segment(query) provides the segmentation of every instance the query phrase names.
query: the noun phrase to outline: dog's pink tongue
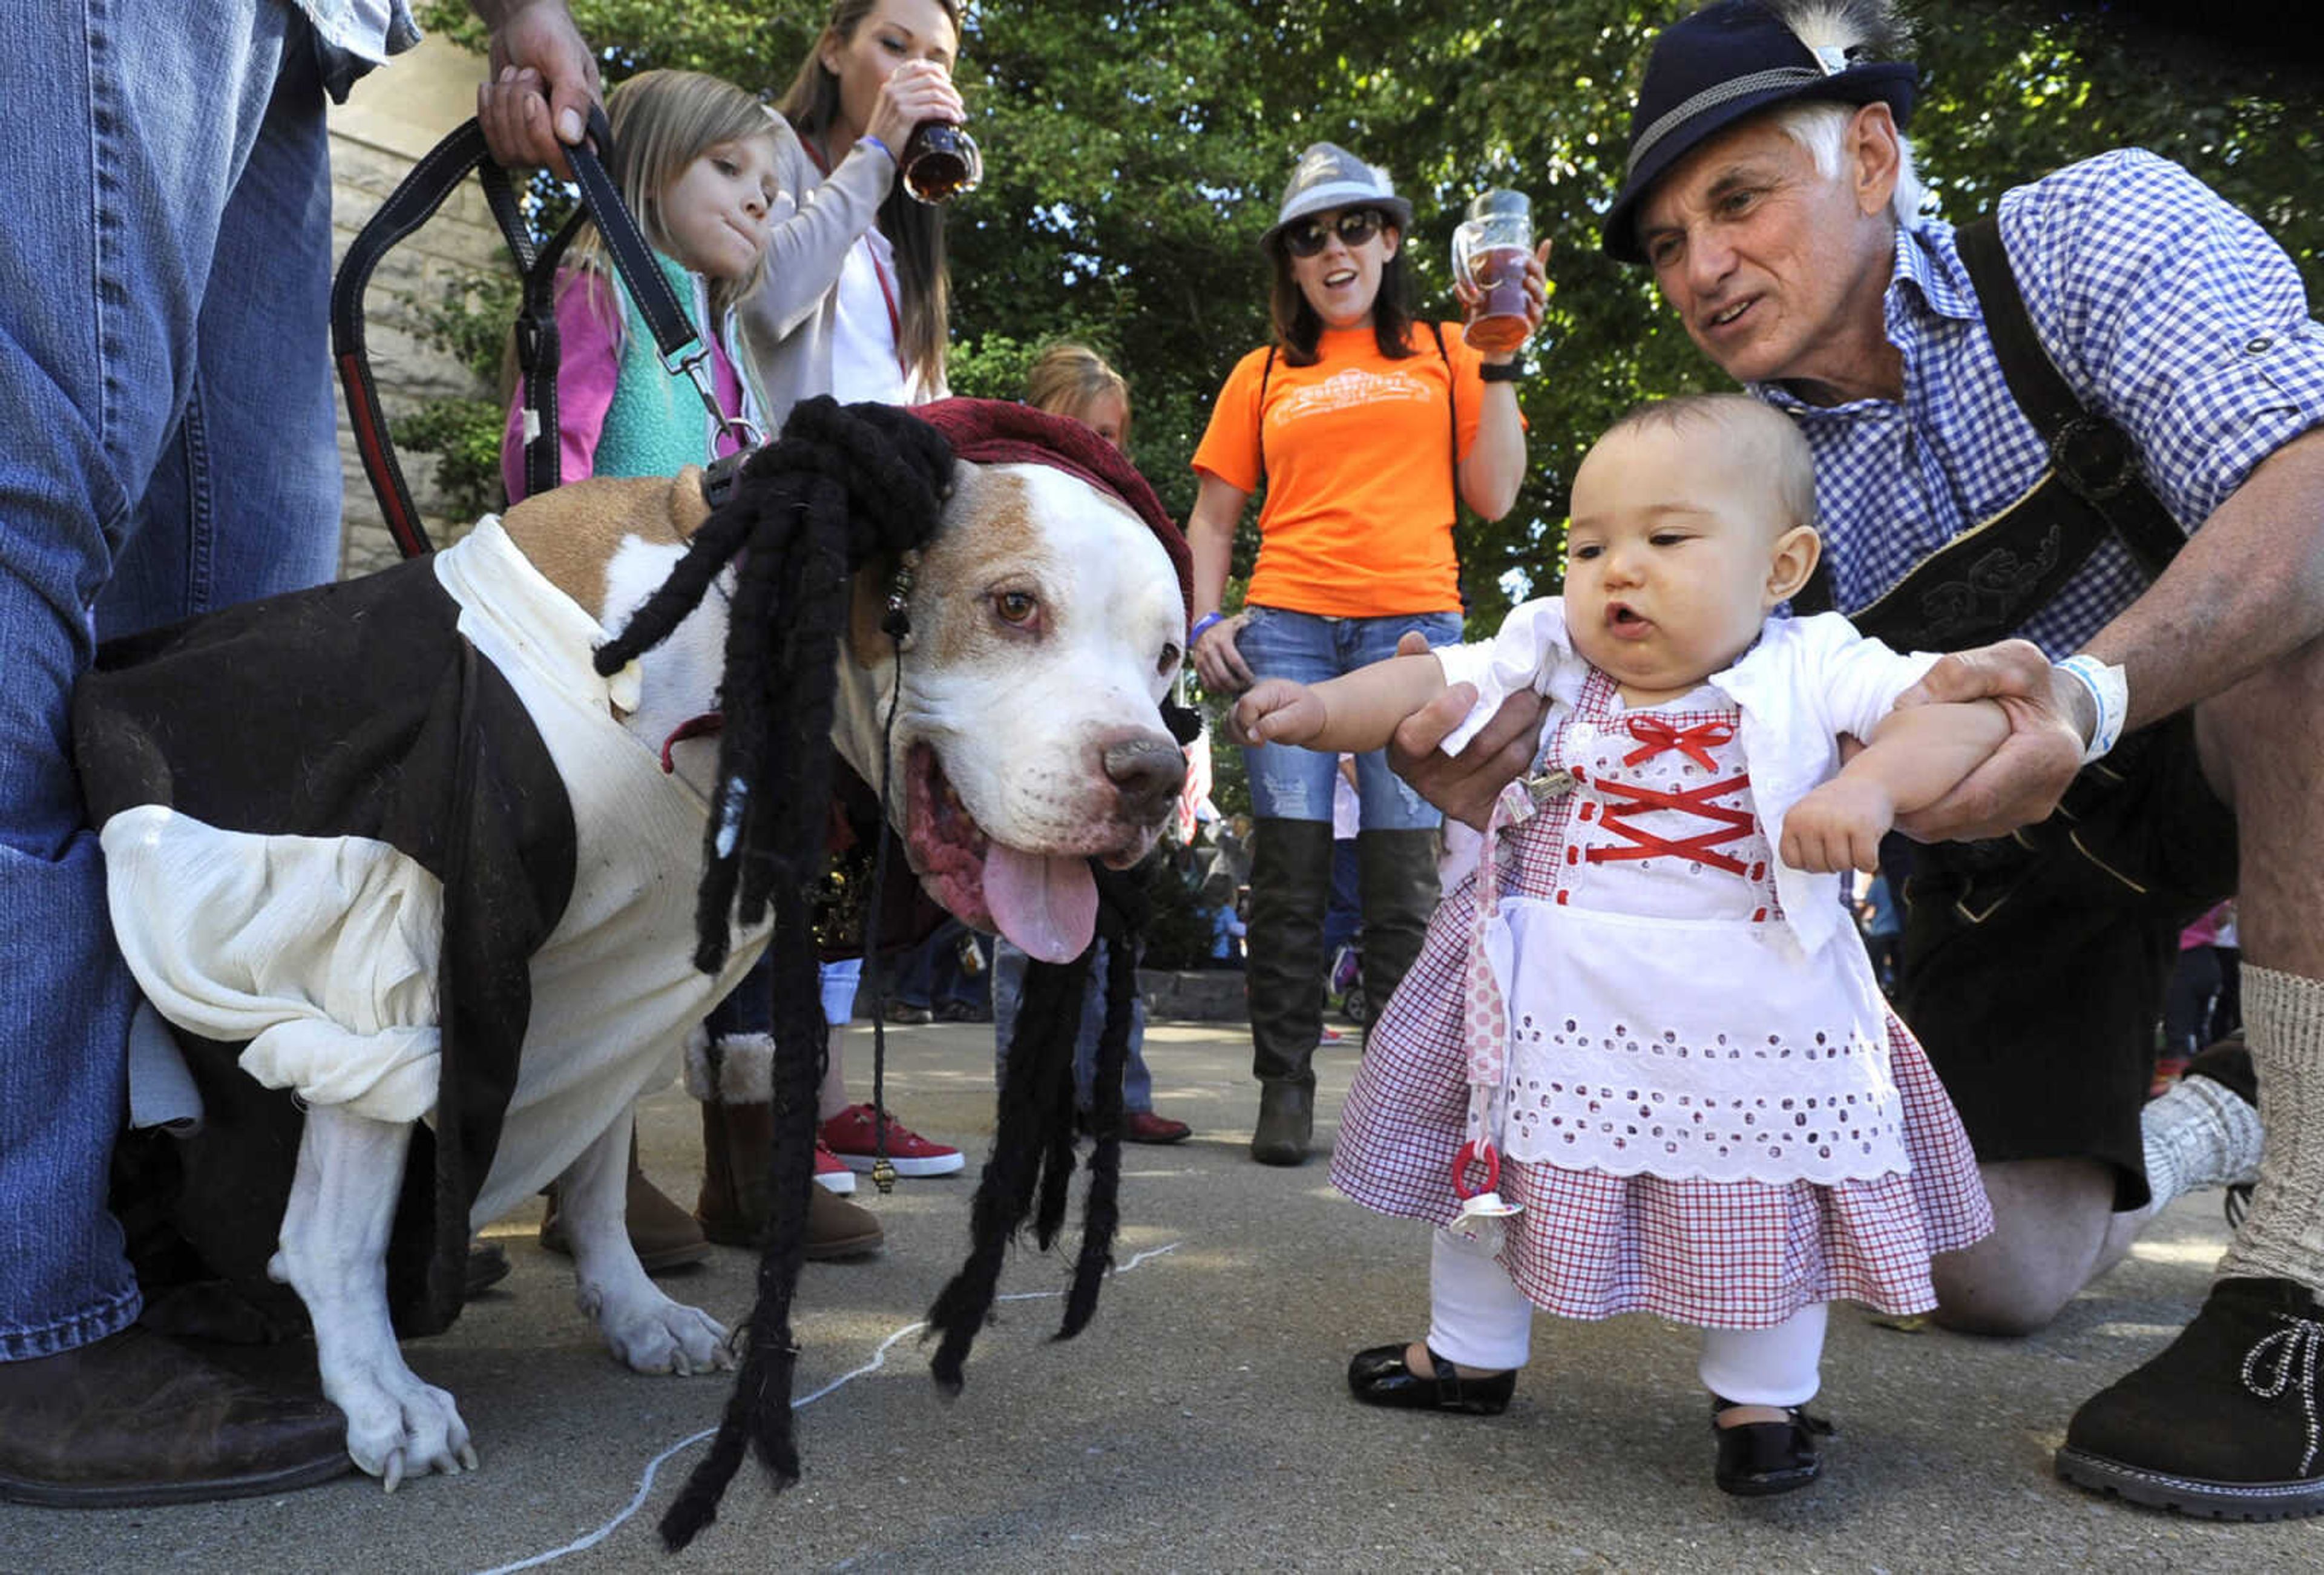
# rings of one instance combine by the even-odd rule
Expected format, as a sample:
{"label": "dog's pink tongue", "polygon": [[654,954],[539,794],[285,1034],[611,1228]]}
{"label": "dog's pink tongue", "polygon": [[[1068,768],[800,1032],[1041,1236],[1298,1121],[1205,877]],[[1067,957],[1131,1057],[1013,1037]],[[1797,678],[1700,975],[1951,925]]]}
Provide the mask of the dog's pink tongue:
{"label": "dog's pink tongue", "polygon": [[984,894],[992,920],[1004,936],[1032,957],[1051,963],[1069,962],[1087,949],[1093,935],[1097,895],[1085,859],[1079,856],[1039,856],[990,843],[984,867]]}

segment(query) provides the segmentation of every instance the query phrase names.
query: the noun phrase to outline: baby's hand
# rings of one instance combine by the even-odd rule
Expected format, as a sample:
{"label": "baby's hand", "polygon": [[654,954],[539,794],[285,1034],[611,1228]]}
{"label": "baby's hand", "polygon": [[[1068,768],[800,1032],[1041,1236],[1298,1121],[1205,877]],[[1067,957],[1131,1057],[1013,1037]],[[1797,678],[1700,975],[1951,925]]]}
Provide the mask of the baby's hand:
{"label": "baby's hand", "polygon": [[1879,840],[1892,826],[1895,816],[1893,802],[1886,788],[1868,780],[1842,776],[1828,780],[1803,797],[1785,816],[1779,856],[1791,867],[1811,872],[1834,872],[1852,868],[1868,871],[1877,870]]}
{"label": "baby's hand", "polygon": [[1243,695],[1233,708],[1232,716],[1238,734],[1252,743],[1304,744],[1317,735],[1328,720],[1324,705],[1310,686],[1286,679],[1276,678],[1260,681]]}

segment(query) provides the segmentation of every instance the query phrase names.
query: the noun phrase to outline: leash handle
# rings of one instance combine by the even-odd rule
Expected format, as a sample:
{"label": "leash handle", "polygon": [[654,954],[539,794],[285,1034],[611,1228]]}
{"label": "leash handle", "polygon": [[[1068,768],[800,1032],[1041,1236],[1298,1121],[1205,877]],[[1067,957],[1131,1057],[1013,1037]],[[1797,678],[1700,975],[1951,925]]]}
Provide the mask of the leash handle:
{"label": "leash handle", "polygon": [[388,252],[427,222],[474,170],[523,281],[523,303],[515,329],[522,383],[521,417],[528,493],[552,490],[561,480],[556,394],[559,347],[555,318],[555,278],[563,256],[583,223],[596,224],[621,283],[644,318],[666,370],[692,382],[715,423],[730,424],[716,401],[708,345],[672,291],[604,166],[613,140],[603,109],[591,106],[587,130],[594,143],[567,149],[581,197],[580,207],[549,241],[537,248],[507,171],[492,156],[477,121],[465,122],[426,154],[360,231],[342,262],[332,291],[332,345],[362,462],[396,545],[407,558],[433,550],[398,459],[371,371],[364,324],[364,297],[372,274]]}
{"label": "leash handle", "polygon": [[372,273],[389,250],[427,222],[472,170],[480,170],[489,208],[522,269],[532,265],[533,244],[505,170],[492,160],[479,124],[472,118],[431,149],[374,214],[351,244],[334,281],[330,310],[333,360],[339,371],[360,457],[394,540],[406,557],[424,555],[432,548],[399,464],[371,371],[364,329],[364,299]]}

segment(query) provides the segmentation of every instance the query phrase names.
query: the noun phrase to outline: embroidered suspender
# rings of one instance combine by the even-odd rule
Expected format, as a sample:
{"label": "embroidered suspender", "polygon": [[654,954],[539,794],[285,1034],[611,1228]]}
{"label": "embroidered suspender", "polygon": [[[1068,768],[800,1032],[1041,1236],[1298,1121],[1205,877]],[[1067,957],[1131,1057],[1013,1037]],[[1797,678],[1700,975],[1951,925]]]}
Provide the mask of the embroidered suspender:
{"label": "embroidered suspender", "polygon": [[[2158,576],[2184,541],[2184,532],[2139,475],[2136,447],[2118,426],[2081,405],[2039,342],[2009,264],[1997,218],[1990,216],[1960,227],[1955,238],[2014,401],[2049,447],[2049,465],[2032,487],[2000,513],[1954,537],[1868,605],[1848,614],[1860,631],[1899,649],[1957,650],[2008,637],[2059,593],[2101,541],[2118,537],[2148,577]],[[1833,605],[1829,567],[1821,562],[1793,603],[1801,613],[1825,611]]]}

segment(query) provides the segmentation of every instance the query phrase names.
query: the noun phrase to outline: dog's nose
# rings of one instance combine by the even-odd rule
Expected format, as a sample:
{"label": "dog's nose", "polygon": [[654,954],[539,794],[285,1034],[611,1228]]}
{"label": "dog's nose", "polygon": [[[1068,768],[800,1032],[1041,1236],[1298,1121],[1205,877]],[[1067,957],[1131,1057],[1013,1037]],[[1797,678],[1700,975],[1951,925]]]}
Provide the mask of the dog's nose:
{"label": "dog's nose", "polygon": [[1167,735],[1142,732],[1121,737],[1102,747],[1102,763],[1105,775],[1120,790],[1124,814],[1138,820],[1158,820],[1170,806],[1184,781],[1186,767],[1183,752]]}

